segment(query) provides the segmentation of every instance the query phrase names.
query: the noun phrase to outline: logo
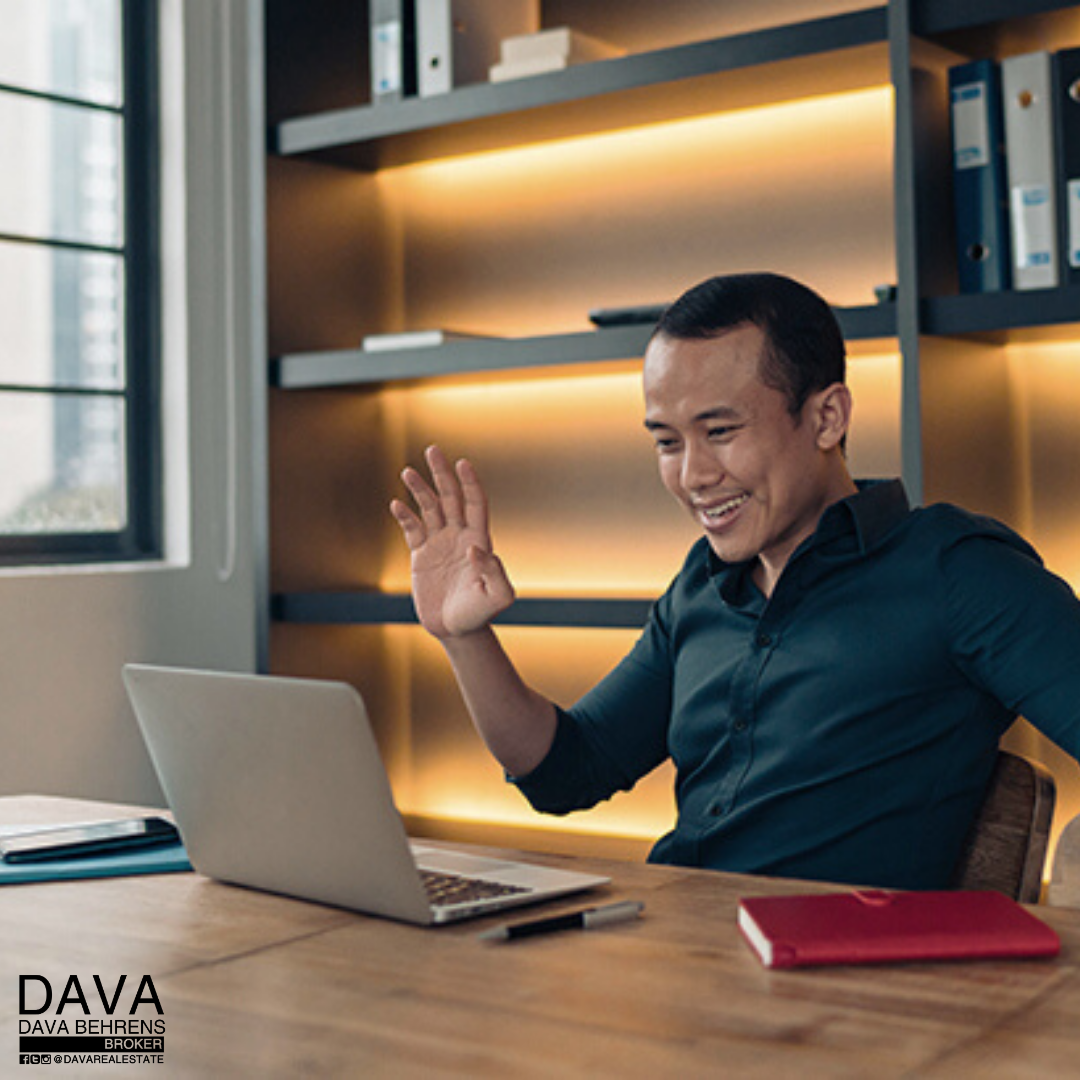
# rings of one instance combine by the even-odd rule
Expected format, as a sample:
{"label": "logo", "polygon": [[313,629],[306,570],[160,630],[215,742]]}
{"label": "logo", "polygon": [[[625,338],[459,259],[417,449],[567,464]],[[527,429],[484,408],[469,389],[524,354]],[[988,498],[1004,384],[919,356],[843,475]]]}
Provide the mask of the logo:
{"label": "logo", "polygon": [[88,978],[72,974],[61,987],[55,986],[45,975],[19,975],[19,1064],[164,1064],[164,1007],[150,975],[130,978],[122,974],[114,984],[97,975]]}

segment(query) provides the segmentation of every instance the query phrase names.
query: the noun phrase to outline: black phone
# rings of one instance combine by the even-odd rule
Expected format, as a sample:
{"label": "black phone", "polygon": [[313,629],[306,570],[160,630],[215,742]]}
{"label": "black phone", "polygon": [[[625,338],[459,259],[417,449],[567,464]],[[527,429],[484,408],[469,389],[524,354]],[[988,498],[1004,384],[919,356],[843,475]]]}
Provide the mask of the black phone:
{"label": "black phone", "polygon": [[176,825],[164,818],[148,817],[115,820],[72,826],[61,826],[13,835],[0,837],[0,856],[6,863],[20,863],[94,856],[113,853],[122,853],[175,842],[180,838]]}

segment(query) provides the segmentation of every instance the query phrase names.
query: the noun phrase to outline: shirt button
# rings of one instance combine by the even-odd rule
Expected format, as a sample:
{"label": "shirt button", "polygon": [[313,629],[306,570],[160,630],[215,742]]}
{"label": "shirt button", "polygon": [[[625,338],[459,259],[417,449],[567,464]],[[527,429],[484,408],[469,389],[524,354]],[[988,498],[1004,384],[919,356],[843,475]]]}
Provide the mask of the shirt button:
{"label": "shirt button", "polygon": [[734,722],[733,726],[734,732],[742,732],[746,730],[747,726],[746,720],[739,719]]}
{"label": "shirt button", "polygon": [[759,633],[756,638],[756,643],[760,648],[765,648],[771,645],[773,640],[771,635],[764,633]]}
{"label": "shirt button", "polygon": [[723,806],[717,804],[710,807],[709,812],[711,816],[715,817],[719,817],[723,815],[724,811]]}

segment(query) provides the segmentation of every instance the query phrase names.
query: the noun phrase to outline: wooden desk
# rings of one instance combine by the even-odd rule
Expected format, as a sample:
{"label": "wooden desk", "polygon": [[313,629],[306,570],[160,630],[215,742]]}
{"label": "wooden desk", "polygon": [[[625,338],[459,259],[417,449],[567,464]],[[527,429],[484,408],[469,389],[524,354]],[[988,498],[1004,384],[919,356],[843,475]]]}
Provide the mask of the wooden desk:
{"label": "wooden desk", "polygon": [[[478,942],[477,932],[497,919],[425,930],[215,883],[192,874],[3,887],[0,891],[0,923],[5,931],[0,977],[0,1074],[14,1074],[18,1058],[18,975],[45,974],[58,996],[72,973],[92,992],[95,973],[110,990],[122,973],[137,981],[150,973],[165,1012],[165,1065],[86,1068],[88,1075],[429,1078],[434,1076],[595,1077],[962,1077],[1075,1076],[1080,1068],[1080,911],[1041,908],[1038,913],[1062,935],[1063,953],[1057,960],[845,968],[769,973],[742,943],[735,924],[737,898],[745,895],[807,891],[815,886],[745,876],[543,855],[537,861],[588,867],[614,877],[601,899],[641,898],[646,915],[634,924],[497,945]],[[126,808],[36,799],[0,799],[0,823],[84,820]],[[23,1065],[16,1074],[73,1074]],[[105,1016],[93,998],[91,1016]]]}

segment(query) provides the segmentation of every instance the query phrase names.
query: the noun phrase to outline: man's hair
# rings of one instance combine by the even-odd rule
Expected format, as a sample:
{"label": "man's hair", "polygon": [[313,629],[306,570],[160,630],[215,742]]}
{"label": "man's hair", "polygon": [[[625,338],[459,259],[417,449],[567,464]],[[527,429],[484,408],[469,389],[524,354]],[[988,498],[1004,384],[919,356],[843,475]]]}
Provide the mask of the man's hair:
{"label": "man's hair", "polygon": [[742,325],[751,324],[759,328],[766,339],[759,372],[762,382],[785,395],[791,415],[798,416],[810,395],[846,378],[845,343],[832,309],[816,292],[789,278],[773,273],[751,273],[712,277],[687,291],[664,311],[653,334],[675,339],[706,339],[719,336]]}

